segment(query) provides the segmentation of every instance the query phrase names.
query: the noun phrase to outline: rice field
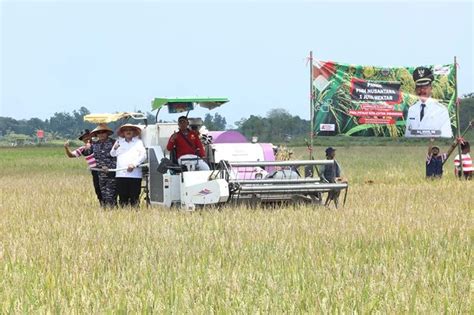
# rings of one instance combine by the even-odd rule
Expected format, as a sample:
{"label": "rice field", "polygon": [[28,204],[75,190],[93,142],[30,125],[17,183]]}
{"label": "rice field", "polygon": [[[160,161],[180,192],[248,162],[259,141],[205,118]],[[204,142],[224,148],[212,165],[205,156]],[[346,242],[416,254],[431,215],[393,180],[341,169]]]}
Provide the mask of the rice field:
{"label": "rice field", "polygon": [[[157,208],[125,209],[106,211],[99,208],[93,192],[92,180],[83,160],[65,158],[62,148],[0,149],[0,313],[292,313],[473,313],[474,287],[472,258],[473,238],[474,182],[457,181],[453,176],[452,156],[445,167],[445,177],[437,182],[424,180],[425,147],[399,147],[338,147],[337,157],[350,184],[347,205],[341,209],[301,206],[270,209],[225,208],[221,211],[209,210],[186,212]],[[324,157],[320,147],[316,152],[319,159]],[[304,150],[299,148],[294,155],[303,156]]]}

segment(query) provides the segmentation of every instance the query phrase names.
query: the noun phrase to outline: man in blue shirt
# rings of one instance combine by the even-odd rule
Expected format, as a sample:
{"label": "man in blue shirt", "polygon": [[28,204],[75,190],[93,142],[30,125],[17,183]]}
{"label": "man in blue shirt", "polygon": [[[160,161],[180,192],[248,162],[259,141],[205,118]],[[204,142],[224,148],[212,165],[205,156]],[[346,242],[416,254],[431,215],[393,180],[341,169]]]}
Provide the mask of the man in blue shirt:
{"label": "man in blue shirt", "polygon": [[426,177],[432,179],[437,178],[441,178],[443,173],[443,164],[450,154],[455,149],[457,145],[457,141],[455,141],[449,149],[447,153],[440,154],[440,148],[437,146],[433,146],[434,138],[430,138],[430,143],[428,148],[428,152],[426,160]]}

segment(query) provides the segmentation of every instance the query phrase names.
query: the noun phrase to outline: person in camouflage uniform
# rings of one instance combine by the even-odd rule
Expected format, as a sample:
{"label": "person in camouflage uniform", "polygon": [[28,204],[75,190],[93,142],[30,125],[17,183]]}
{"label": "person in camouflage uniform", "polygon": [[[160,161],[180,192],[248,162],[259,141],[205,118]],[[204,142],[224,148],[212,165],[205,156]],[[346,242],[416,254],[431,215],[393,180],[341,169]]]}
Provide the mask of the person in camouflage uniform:
{"label": "person in camouflage uniform", "polygon": [[[109,137],[114,132],[105,124],[101,124],[91,132],[91,135],[98,138],[98,140],[92,144],[93,153],[97,163],[97,167],[105,170],[110,169],[116,169],[116,158],[111,156],[110,152],[115,142],[115,140]],[[117,204],[117,196],[116,185],[115,172],[108,172],[104,171],[99,173],[99,185],[102,196],[102,207],[115,207]]]}

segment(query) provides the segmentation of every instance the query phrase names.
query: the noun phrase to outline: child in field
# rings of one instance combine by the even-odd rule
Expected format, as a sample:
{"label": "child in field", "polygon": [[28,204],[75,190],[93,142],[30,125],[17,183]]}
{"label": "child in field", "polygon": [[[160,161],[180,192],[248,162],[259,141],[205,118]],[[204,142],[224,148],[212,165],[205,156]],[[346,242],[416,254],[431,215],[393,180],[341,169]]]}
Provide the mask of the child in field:
{"label": "child in field", "polygon": [[457,146],[457,141],[455,141],[449,149],[448,152],[440,154],[440,148],[437,146],[433,146],[434,138],[431,138],[428,149],[428,153],[426,159],[426,178],[434,179],[435,178],[441,178],[443,173],[443,164],[451,153]]}
{"label": "child in field", "polygon": [[[459,155],[456,155],[454,160],[455,170],[455,175],[460,178],[464,175],[465,179],[471,180],[474,169],[472,162],[472,159],[469,153],[470,151],[470,145],[468,141],[462,141],[461,144],[461,160],[459,159]],[[461,172],[461,164],[462,162],[463,170],[463,175]]]}

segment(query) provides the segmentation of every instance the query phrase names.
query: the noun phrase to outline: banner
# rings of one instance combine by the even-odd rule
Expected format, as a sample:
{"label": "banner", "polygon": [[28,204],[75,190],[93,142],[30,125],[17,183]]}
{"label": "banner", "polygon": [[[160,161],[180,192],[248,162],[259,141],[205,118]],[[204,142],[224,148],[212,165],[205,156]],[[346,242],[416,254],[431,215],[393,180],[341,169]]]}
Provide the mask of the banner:
{"label": "banner", "polygon": [[382,67],[351,65],[332,62],[315,61],[312,71],[313,87],[314,133],[321,135],[333,135],[338,134],[362,136],[419,137],[438,137],[451,138],[453,134],[452,127],[456,127],[455,111],[456,101],[456,86],[454,65],[438,65],[414,67]]}

